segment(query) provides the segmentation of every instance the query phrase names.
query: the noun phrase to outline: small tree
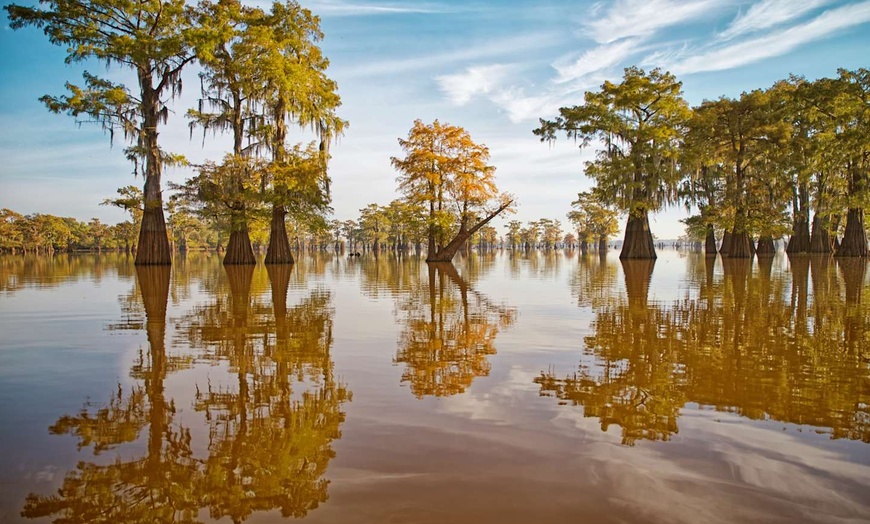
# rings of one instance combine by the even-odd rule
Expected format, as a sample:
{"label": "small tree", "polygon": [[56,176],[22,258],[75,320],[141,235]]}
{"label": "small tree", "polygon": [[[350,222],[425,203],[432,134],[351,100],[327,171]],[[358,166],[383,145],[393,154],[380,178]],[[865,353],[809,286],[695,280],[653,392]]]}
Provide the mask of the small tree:
{"label": "small tree", "polygon": [[494,180],[495,167],[488,165],[489,151],[486,146],[474,143],[467,131],[460,127],[434,121],[430,126],[417,119],[406,140],[399,138],[399,144],[405,152],[405,158],[392,157],[392,164],[400,173],[398,178],[399,188],[410,202],[426,206],[428,210],[428,262],[449,262],[461,246],[478,230],[512,205],[512,197],[499,193]]}

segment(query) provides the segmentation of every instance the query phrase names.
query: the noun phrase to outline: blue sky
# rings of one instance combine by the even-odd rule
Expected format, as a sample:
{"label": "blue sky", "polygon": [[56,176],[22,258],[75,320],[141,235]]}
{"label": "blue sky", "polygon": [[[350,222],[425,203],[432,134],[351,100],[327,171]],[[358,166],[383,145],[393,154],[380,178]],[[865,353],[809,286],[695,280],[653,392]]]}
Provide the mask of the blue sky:
{"label": "blue sky", "polygon": [[[520,205],[514,218],[526,221],[544,217],[563,220],[576,193],[591,186],[583,174],[583,162],[593,155],[562,139],[554,145],[541,144],[532,134],[539,117],[552,118],[561,106],[580,104],[584,91],[621,77],[624,66],[660,67],[678,75],[689,103],[764,87],[793,73],[812,78],[835,75],[838,68],[870,67],[870,1],[798,0],[681,0],[416,2],[321,0],[301,3],[322,17],[323,49],[331,61],[330,75],[337,80],[342,98],[341,116],[350,121],[350,129],[333,150],[331,169],[335,218],[356,218],[359,209],[373,202],[385,204],[397,196],[390,157],[401,154],[396,138],[405,136],[416,118],[429,122],[436,119],[466,128],[477,142],[489,145],[500,188],[516,195]],[[116,222],[124,218],[120,211],[97,205],[118,187],[138,183],[123,155],[124,144],[117,138],[113,148],[97,125],[77,126],[71,117],[49,114],[37,100],[43,94],[63,94],[65,81],[80,83],[82,69],[134,84],[131,73],[94,63],[66,65],[64,49],[52,46],[38,29],[10,30],[4,12],[0,41],[0,204],[26,214],[37,212]],[[226,138],[189,138],[184,112],[195,105],[200,88],[194,67],[185,74],[185,89],[159,139],[164,148],[186,155],[191,162],[221,158],[230,145]],[[653,216],[652,231],[662,239],[681,235],[684,210],[677,208]],[[180,182],[191,173],[184,169],[167,169],[163,180]]]}

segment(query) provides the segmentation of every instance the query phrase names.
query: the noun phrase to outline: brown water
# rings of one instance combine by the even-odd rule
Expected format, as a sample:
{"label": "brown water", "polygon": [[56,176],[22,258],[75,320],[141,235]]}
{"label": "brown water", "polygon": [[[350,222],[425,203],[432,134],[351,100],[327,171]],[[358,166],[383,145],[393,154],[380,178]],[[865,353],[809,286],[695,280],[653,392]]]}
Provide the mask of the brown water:
{"label": "brown water", "polygon": [[0,259],[0,522],[285,522],[298,517],[310,522],[681,522],[858,522],[870,520],[870,287],[865,262],[813,257],[736,262],[665,250],[655,264],[564,253],[477,255],[431,269],[417,258],[307,256],[291,268],[223,268],[216,256],[190,255],[168,269],[136,269],[124,255]]}

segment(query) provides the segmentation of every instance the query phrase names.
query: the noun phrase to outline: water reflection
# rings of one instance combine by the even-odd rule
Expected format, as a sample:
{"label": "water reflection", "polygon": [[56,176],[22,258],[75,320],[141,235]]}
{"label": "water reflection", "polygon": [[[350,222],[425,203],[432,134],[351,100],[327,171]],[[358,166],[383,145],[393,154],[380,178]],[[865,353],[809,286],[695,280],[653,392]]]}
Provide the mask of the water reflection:
{"label": "water reflection", "polygon": [[213,518],[230,517],[236,522],[246,519],[253,511],[279,509],[283,516],[302,517],[327,499],[328,480],[323,476],[334,453],[330,444],[341,436],[339,429],[344,420],[343,403],[350,399],[350,393],[345,386],[335,380],[329,352],[332,345],[332,320],[331,293],[321,289],[313,290],[296,305],[288,307],[287,294],[293,267],[269,268],[268,277],[273,299],[271,308],[262,298],[265,280],[254,278],[253,266],[226,267],[230,299],[225,301],[223,292],[215,292],[213,302],[197,308],[181,322],[183,335],[189,338],[191,348],[206,348],[205,357],[215,363],[226,362],[236,379],[233,385],[215,386],[210,382],[197,391],[195,409],[205,412],[209,427],[209,455],[205,462],[203,474],[203,504],[208,506]]}
{"label": "water reflection", "polygon": [[[29,494],[21,514],[27,518],[52,517],[56,523],[194,522],[203,508],[216,520],[226,516],[239,523],[256,511],[277,509],[284,516],[302,517],[328,499],[325,472],[345,417],[342,405],[352,397],[345,385],[335,379],[331,357],[333,308],[331,292],[318,288],[303,294],[297,304],[288,305],[288,294],[293,268],[230,267],[217,271],[207,262],[196,266],[197,283],[210,298],[174,320],[173,353],[167,352],[167,309],[172,288],[177,296],[186,296],[192,283],[183,264],[177,264],[171,287],[169,267],[136,267],[138,301],[124,295],[121,299],[129,325],[112,325],[112,330],[145,328],[148,346],[133,363],[130,373],[136,384],[128,390],[120,385],[105,404],[86,403],[79,414],[61,416],[49,432],[76,436],[79,449],[91,447],[94,457],[67,473],[57,495]],[[180,422],[189,397],[166,390],[167,374],[186,369],[194,376],[196,393],[189,405],[202,417],[185,415],[186,426]],[[200,379],[195,368],[207,370],[207,379]],[[114,461],[104,456],[113,451]],[[205,436],[197,427],[207,427]]]}
{"label": "water reflection", "polygon": [[133,369],[133,375],[143,381],[126,394],[120,386],[105,407],[97,407],[87,404],[76,416],[63,416],[50,429],[51,433],[76,435],[79,448],[93,446],[94,455],[140,438],[147,426],[147,452],[135,458],[117,456],[113,462],[80,462],[76,469],[67,473],[57,495],[29,495],[21,514],[28,518],[56,516],[54,522],[84,523],[141,522],[169,522],[189,520],[196,511],[198,465],[191,452],[189,430],[174,421],[176,410],[172,400],[166,398],[164,384],[168,372],[178,368],[178,362],[167,360],[165,351],[166,319],[170,272],[168,267],[141,267],[136,270],[146,317],[147,353]]}
{"label": "water reflection", "polygon": [[427,274],[427,283],[413,282],[398,287],[402,292],[397,295],[395,313],[400,330],[395,362],[406,366],[401,380],[408,383],[413,394],[419,398],[429,395],[445,396],[463,393],[476,377],[489,375],[490,366],[488,357],[496,353],[495,340],[499,331],[512,325],[517,317],[515,308],[493,303],[486,295],[474,289],[469,283],[491,268],[491,257],[473,258],[466,261],[469,281],[460,275],[455,266],[449,263],[432,263],[417,271],[415,275]]}
{"label": "water reflection", "polygon": [[[791,272],[772,271],[771,260],[761,260],[754,269],[750,260],[723,260],[721,276],[714,273],[713,260],[699,256],[691,260],[689,274],[693,281],[679,299],[669,302],[651,301],[647,298],[654,267],[652,262],[623,261],[625,294],[615,293],[613,286],[595,284],[607,269],[600,267],[591,272],[581,263],[574,281],[581,304],[597,304],[591,334],[584,341],[584,356],[578,371],[563,379],[550,370],[536,379],[542,393],[583,408],[584,416],[598,418],[605,432],[611,424],[621,427],[622,443],[631,446],[639,440],[668,440],[677,432],[680,409],[690,402],[755,419],[769,419],[815,427],[830,433],[831,437],[870,441],[870,344],[868,288],[865,284],[866,260],[835,261],[828,257],[795,257],[789,261]],[[595,290],[610,290],[605,297]]]}
{"label": "water reflection", "polygon": [[134,272],[133,258],[129,254],[117,253],[83,255],[63,254],[40,256],[30,254],[19,256],[0,256],[0,297],[4,294],[12,294],[28,286],[33,287],[48,288],[57,287],[65,283],[86,279],[99,283],[105,276],[109,275],[114,278],[126,279],[133,278]]}

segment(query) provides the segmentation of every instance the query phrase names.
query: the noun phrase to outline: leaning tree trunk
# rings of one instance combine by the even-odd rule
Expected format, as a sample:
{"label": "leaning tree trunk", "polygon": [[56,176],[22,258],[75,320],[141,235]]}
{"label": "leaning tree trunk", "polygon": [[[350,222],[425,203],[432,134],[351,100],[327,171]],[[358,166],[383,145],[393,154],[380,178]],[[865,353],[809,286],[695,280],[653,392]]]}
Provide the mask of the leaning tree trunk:
{"label": "leaning tree trunk", "polygon": [[461,226],[460,230],[454,239],[450,241],[447,245],[435,252],[428,252],[426,262],[451,262],[456,253],[472,235],[512,204],[512,201],[508,201],[500,206],[500,207],[469,229],[466,229],[464,222]]}
{"label": "leaning tree trunk", "polygon": [[707,227],[705,241],[705,254],[708,256],[714,256],[717,254],[717,250],[715,234],[714,226],[711,224],[707,224]]}
{"label": "leaning tree trunk", "polygon": [[836,252],[835,256],[840,257],[868,257],[868,251],[867,238],[865,230],[864,209],[860,208],[850,208],[848,211],[845,232],[839,248]]}
{"label": "leaning tree trunk", "polygon": [[159,154],[157,126],[159,122],[159,95],[153,88],[151,73],[139,72],[139,79],[142,95],[143,117],[142,142],[144,144],[145,158],[144,207],[135,262],[136,265],[171,265],[172,260],[162,203],[161,182],[161,160]]}
{"label": "leaning tree trunk", "polygon": [[264,262],[267,264],[294,264],[294,259],[291,253],[284,218],[286,215],[285,207],[276,205],[273,206],[271,222],[269,243]]}
{"label": "leaning tree trunk", "polygon": [[619,257],[621,259],[656,259],[657,257],[651,232],[649,227],[648,214],[648,210],[644,209],[634,214],[629,214],[622,250]]}

